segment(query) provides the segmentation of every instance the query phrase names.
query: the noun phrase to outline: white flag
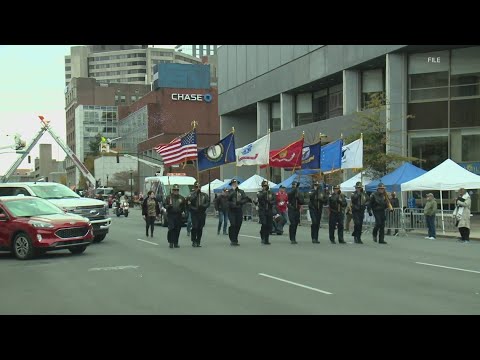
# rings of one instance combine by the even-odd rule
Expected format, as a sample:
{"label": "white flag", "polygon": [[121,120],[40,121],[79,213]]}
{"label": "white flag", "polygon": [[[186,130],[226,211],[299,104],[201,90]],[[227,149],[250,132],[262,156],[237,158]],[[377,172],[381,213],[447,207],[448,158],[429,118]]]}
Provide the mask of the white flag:
{"label": "white flag", "polygon": [[252,143],[248,144],[241,148],[235,149],[237,166],[248,165],[260,165],[269,164],[270,138],[270,134],[268,134],[263,137],[259,139]]}
{"label": "white flag", "polygon": [[342,146],[342,162],[341,167],[342,169],[355,168],[363,168],[363,140],[362,138],[352,142],[350,144]]}

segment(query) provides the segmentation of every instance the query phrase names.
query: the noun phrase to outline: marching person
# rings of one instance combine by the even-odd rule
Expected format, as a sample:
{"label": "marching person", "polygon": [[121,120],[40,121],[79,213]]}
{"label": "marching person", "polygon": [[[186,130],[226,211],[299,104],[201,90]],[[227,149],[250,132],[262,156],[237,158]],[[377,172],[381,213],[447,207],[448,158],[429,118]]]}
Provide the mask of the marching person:
{"label": "marching person", "polygon": [[230,223],[229,232],[229,238],[232,246],[239,246],[238,241],[238,237],[239,233],[243,220],[243,205],[249,202],[251,203],[253,201],[248,197],[247,197],[244,191],[238,188],[238,182],[236,179],[232,179],[230,183],[232,187],[228,194],[228,200],[229,208],[228,215]]}
{"label": "marching person", "polygon": [[215,210],[218,211],[219,220],[218,225],[217,231],[217,235],[219,235],[222,227],[222,222],[223,224],[223,235],[227,235],[228,217],[228,189],[224,189],[222,194],[221,194],[215,198],[214,202]]}
{"label": "marching person", "polygon": [[[399,229],[394,227],[399,223],[400,220],[399,213],[396,214],[395,212],[390,212],[388,215],[389,221],[387,222],[391,225],[393,224],[392,228],[395,230],[393,236],[398,236],[398,233]],[[391,206],[392,205],[393,209],[397,209],[400,208],[399,200],[396,196],[396,192],[392,192],[391,194],[390,201]],[[387,233],[386,235],[390,236],[391,234],[391,228],[388,228]]]}
{"label": "marching person", "polygon": [[142,204],[142,214],[144,219],[146,223],[146,238],[148,235],[150,226],[150,231],[151,237],[153,237],[154,227],[155,222],[156,218],[160,215],[160,206],[158,201],[155,197],[154,191],[148,191],[147,195]]}
{"label": "marching person", "polygon": [[427,196],[427,201],[424,208],[424,213],[428,230],[428,235],[426,239],[434,240],[436,239],[436,235],[435,220],[437,209],[437,204],[432,193],[429,193],[425,196]]}
{"label": "marching person", "polygon": [[364,190],[361,182],[357,182],[355,186],[355,192],[351,196],[351,200],[352,216],[354,224],[354,230],[352,234],[354,238],[354,242],[360,244],[364,244],[361,240],[362,230],[365,212],[369,199]]}
{"label": "marching person", "polygon": [[312,243],[319,244],[318,236],[320,225],[322,215],[323,207],[327,202],[327,197],[324,190],[320,185],[320,181],[313,181],[313,188],[310,194],[309,210],[312,223],[311,224],[311,235]]}
{"label": "marching person", "polygon": [[261,184],[262,190],[257,193],[257,201],[254,203],[258,204],[258,210],[261,227],[260,233],[261,237],[261,244],[270,245],[269,238],[272,229],[273,215],[273,207],[275,206],[276,202],[275,196],[273,194],[269,189],[269,185],[267,180],[263,180]]}
{"label": "marching person", "polygon": [[461,237],[460,242],[469,243],[470,227],[471,199],[469,193],[464,190],[466,189],[462,188],[458,190],[458,196],[456,200],[456,207],[452,215],[456,217],[456,226],[458,227]]}
{"label": "marching person", "polygon": [[345,195],[341,193],[339,184],[333,187],[333,194],[329,198],[329,230],[329,238],[332,244],[335,244],[335,228],[339,229],[338,230],[338,239],[340,244],[347,244],[344,240],[344,213],[347,206],[347,203]]}
{"label": "marching person", "polygon": [[287,212],[288,200],[288,196],[285,189],[285,186],[281,185],[277,194],[276,195],[276,207],[277,213],[280,217],[275,223],[275,228],[277,235],[282,235],[284,226],[287,222]]}
{"label": "marching person", "polygon": [[194,191],[190,194],[188,204],[189,202],[189,211],[191,215],[192,226],[191,233],[191,239],[193,247],[202,247],[200,245],[206,218],[206,210],[210,205],[210,201],[209,196],[205,193],[201,191],[198,181],[195,181],[194,186]]}
{"label": "marching person", "polygon": [[180,232],[182,225],[182,217],[185,213],[186,209],[186,200],[183,196],[179,194],[179,184],[174,184],[172,188],[172,193],[168,195],[165,202],[165,206],[167,213],[168,225],[168,229],[167,238],[170,248],[179,248],[179,244],[178,244]]}
{"label": "marching person", "polygon": [[381,244],[387,244],[384,239],[385,233],[384,228],[385,230],[386,210],[389,209],[390,211],[394,211],[385,192],[385,187],[383,183],[379,183],[377,187],[377,191],[371,194],[369,203],[367,207],[369,215],[372,216],[372,211],[375,218],[375,226],[373,230],[373,241],[377,243],[377,234],[378,236],[378,242]]}
{"label": "marching person", "polygon": [[297,228],[300,222],[300,208],[303,202],[300,196],[298,186],[299,188],[299,183],[296,181],[292,181],[292,190],[288,194],[288,215],[290,223],[289,228],[289,235],[291,244],[297,244],[296,237]]}

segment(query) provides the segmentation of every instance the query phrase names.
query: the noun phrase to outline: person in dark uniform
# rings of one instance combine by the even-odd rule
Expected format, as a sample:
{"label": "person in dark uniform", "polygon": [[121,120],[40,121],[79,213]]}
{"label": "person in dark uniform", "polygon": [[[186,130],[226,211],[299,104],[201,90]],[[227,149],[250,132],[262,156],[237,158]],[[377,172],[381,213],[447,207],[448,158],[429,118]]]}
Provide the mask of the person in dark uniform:
{"label": "person in dark uniform", "polygon": [[378,183],[377,191],[370,196],[370,200],[367,207],[370,216],[372,216],[372,211],[375,218],[375,226],[373,230],[373,241],[377,243],[377,234],[378,236],[378,242],[381,244],[387,244],[384,240],[385,232],[384,230],[385,228],[386,210],[392,207],[389,202],[385,191],[385,187],[383,183]]}
{"label": "person in dark uniform", "polygon": [[205,193],[201,192],[200,186],[197,181],[194,184],[194,191],[190,194],[188,204],[189,202],[189,209],[191,216],[192,224],[191,235],[192,247],[202,247],[200,246],[203,230],[204,225],[205,227],[206,214],[206,210],[210,205],[210,201],[209,196]]}
{"label": "person in dark uniform", "polygon": [[273,209],[276,205],[276,200],[274,195],[269,189],[269,185],[267,180],[263,180],[261,185],[263,190],[257,193],[257,197],[256,206],[258,203],[258,211],[261,228],[260,232],[261,238],[261,244],[270,245],[269,238],[270,234],[272,230],[273,222]]}
{"label": "person in dark uniform", "polygon": [[167,237],[169,244],[169,248],[179,248],[178,242],[181,228],[182,224],[182,217],[185,213],[186,207],[186,200],[183,196],[179,194],[179,186],[175,183],[172,188],[172,193],[166,197],[165,206],[167,212],[168,226],[168,232]]}
{"label": "person in dark uniform", "polygon": [[150,229],[151,238],[153,236],[155,219],[160,215],[160,206],[158,201],[155,197],[154,191],[149,191],[147,195],[142,204],[142,214],[144,219],[146,223],[146,237],[148,237],[149,227]]}
{"label": "person in dark uniform", "polygon": [[344,213],[347,206],[347,203],[345,195],[341,193],[339,185],[335,185],[333,189],[334,190],[333,194],[329,198],[329,238],[332,244],[335,244],[335,228],[339,229],[338,230],[338,239],[340,244],[347,244],[344,240]]}
{"label": "person in dark uniform", "polygon": [[368,205],[369,199],[366,193],[364,192],[363,187],[361,182],[357,182],[355,186],[355,192],[351,196],[351,202],[352,214],[354,225],[354,230],[352,234],[354,238],[354,242],[359,244],[363,244],[361,238],[364,218],[365,210]]}
{"label": "person in dark uniform", "polygon": [[[400,214],[398,213],[391,212],[387,214],[387,215],[389,219],[388,223],[393,226],[390,228],[388,228],[386,235],[390,236],[391,234],[391,228],[394,228],[394,232],[393,236],[398,236],[398,231],[400,230],[394,226],[398,225],[400,222]],[[391,195],[390,199],[390,203],[394,209],[396,209],[400,208],[399,200],[396,196],[396,192],[392,192]]]}
{"label": "person in dark uniform", "polygon": [[327,197],[324,190],[320,185],[320,181],[313,181],[313,188],[310,194],[309,210],[312,224],[311,225],[311,235],[312,243],[319,244],[318,237],[323,208],[323,207],[327,202]]}
{"label": "person in dark uniform", "polygon": [[232,246],[238,246],[238,237],[239,233],[243,220],[243,205],[253,201],[248,197],[247,197],[244,191],[238,188],[238,182],[236,179],[232,179],[230,183],[232,187],[228,194],[228,198],[229,208],[228,214],[230,225],[228,233],[229,233],[229,238]]}
{"label": "person in dark uniform", "polygon": [[227,235],[228,219],[228,189],[224,189],[222,194],[221,194],[215,198],[214,202],[215,206],[215,210],[218,211],[219,221],[217,231],[217,235],[219,235],[222,227],[222,222],[223,224],[223,235]]}
{"label": "person in dark uniform", "polygon": [[299,183],[293,180],[292,185],[292,190],[288,194],[288,215],[290,223],[289,228],[289,235],[291,244],[297,244],[296,237],[297,228],[300,222],[300,206],[304,203],[299,193],[299,188],[298,190]]}

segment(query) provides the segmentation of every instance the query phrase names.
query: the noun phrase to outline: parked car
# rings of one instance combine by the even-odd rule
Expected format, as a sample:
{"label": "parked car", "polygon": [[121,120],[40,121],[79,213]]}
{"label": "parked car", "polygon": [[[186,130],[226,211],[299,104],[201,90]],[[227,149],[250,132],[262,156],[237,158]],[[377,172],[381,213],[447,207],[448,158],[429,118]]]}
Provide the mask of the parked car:
{"label": "parked car", "polygon": [[111,218],[108,217],[108,206],[104,201],[88,198],[83,198],[67,187],[59,183],[47,182],[21,182],[17,183],[6,183],[0,184],[0,196],[14,196],[18,195],[33,196],[45,199],[67,212],[83,216],[89,219],[93,227],[95,235],[94,242],[99,242],[105,239],[111,225]]}
{"label": "parked car", "polygon": [[62,209],[48,201],[40,198],[27,196],[15,196],[11,197],[0,197],[0,250],[11,251],[19,260],[26,260],[49,251],[67,249],[74,254],[82,254],[91,243],[94,238],[92,225],[88,219],[78,215],[65,213]]}

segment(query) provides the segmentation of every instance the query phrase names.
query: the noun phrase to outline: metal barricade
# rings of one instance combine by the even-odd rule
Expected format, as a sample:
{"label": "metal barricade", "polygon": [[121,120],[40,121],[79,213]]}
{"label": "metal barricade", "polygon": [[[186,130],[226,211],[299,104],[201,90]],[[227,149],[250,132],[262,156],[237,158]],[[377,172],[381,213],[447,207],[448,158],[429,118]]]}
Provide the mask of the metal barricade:
{"label": "metal barricade", "polygon": [[393,211],[386,210],[386,216],[385,229],[389,229],[394,230],[397,232],[398,230],[402,229],[402,222],[403,212],[401,208],[393,208]]}
{"label": "metal barricade", "polygon": [[[426,220],[423,209],[413,209],[407,208],[404,212],[404,227],[406,231],[423,230],[427,230]],[[453,214],[453,210],[444,210],[443,213],[444,223],[445,227],[445,231],[456,231],[455,220]],[[442,220],[442,216],[441,212],[437,212],[435,218],[435,227],[437,232],[443,230]]]}

